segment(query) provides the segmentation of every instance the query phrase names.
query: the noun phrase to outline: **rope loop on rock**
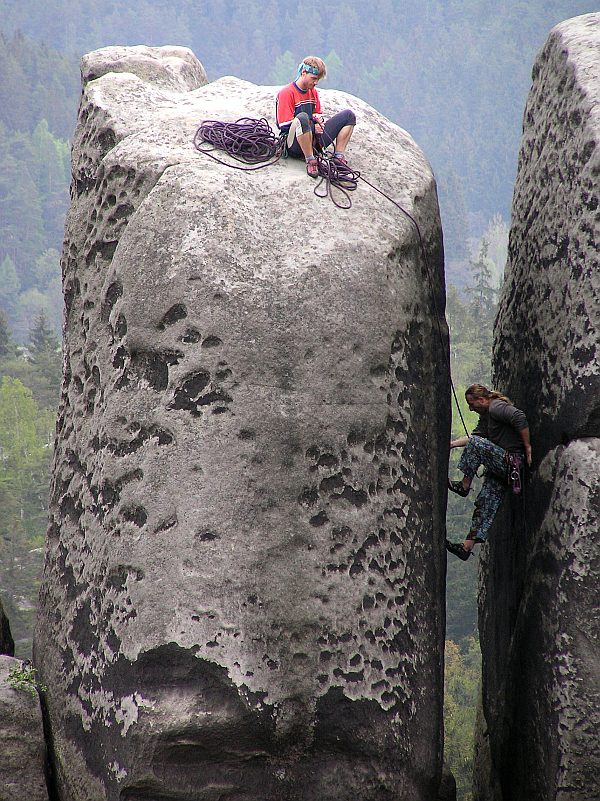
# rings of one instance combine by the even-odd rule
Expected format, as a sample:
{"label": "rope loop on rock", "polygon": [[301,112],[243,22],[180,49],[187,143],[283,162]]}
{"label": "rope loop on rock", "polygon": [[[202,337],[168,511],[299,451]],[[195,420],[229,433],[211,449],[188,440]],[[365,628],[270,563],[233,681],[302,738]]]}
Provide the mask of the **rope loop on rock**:
{"label": "rope loop on rock", "polygon": [[[341,163],[324,150],[316,155],[320,179],[313,193],[320,198],[330,197],[335,206],[341,209],[349,209],[352,205],[351,199],[348,193],[357,189],[360,173]],[[333,189],[338,190],[346,200],[339,203],[333,193]],[[325,184],[324,193],[321,188]]]}

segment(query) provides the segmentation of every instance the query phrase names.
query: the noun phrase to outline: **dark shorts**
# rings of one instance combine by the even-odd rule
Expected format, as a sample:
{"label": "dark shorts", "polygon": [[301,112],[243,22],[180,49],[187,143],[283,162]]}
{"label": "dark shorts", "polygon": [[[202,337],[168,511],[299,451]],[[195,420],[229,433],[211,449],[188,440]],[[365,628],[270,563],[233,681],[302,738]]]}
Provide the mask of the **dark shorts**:
{"label": "dark shorts", "polygon": [[[321,137],[322,146],[325,148],[333,144],[340,131],[347,126],[354,126],[356,123],[356,118],[354,112],[349,109],[345,109],[327,120],[324,124],[324,132]],[[304,158],[302,151],[294,135],[293,142],[287,146],[288,155],[298,158]],[[314,133],[314,125],[305,113],[301,113],[298,117],[300,124],[299,130],[304,133],[308,130],[308,125]]]}

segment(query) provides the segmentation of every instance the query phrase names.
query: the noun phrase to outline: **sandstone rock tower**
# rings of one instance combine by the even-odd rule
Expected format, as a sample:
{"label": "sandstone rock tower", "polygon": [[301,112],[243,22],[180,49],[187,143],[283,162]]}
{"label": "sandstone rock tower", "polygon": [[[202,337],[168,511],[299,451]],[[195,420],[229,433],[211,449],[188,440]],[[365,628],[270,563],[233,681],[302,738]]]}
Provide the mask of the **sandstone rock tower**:
{"label": "sandstone rock tower", "polygon": [[193,54],[181,48],[117,48],[98,51],[83,59],[84,88],[74,142],[72,197],[64,247],[65,359],[46,560],[34,654],[45,683],[57,779],[65,801],[107,801],[244,799],[250,801],[430,800],[435,797],[441,764],[445,480],[449,431],[447,359],[433,312],[432,290],[443,310],[443,275],[440,226],[434,180],[427,162],[410,137],[356,98],[323,91],[327,114],[351,104],[357,114],[356,165],[405,205],[422,229],[434,285],[430,284],[412,224],[364,185],[349,212],[317,198],[301,163],[284,162],[253,174],[230,170],[195,152],[191,142],[201,120],[273,116],[275,90],[227,78],[209,84]]}
{"label": "sandstone rock tower", "polygon": [[534,66],[532,87],[524,114],[524,129],[513,206],[508,265],[495,336],[495,382],[527,413],[532,429],[534,468],[524,502],[513,502],[498,522],[482,572],[480,622],[484,672],[483,699],[492,765],[491,776],[480,777],[476,798],[509,801],[587,801],[600,798],[600,691],[598,622],[600,563],[600,231],[599,219],[600,129],[600,15],[591,13],[554,27]]}

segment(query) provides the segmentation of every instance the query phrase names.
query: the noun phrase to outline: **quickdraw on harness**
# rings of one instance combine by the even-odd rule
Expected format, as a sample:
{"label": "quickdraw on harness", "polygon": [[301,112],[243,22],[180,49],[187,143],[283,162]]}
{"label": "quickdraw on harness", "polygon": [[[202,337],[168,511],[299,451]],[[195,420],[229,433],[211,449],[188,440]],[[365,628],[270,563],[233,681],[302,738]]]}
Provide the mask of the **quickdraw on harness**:
{"label": "quickdraw on harness", "polygon": [[524,462],[523,458],[520,454],[507,452],[506,456],[507,466],[507,481],[509,486],[514,494],[517,495],[521,494],[523,487],[522,474],[523,476]]}
{"label": "quickdraw on harness", "polygon": [[[234,122],[224,122],[206,119],[197,129],[193,142],[197,151],[226,166],[247,171],[257,170],[275,164],[286,155],[286,134],[275,135],[266,119],[241,118]],[[403,207],[384,192],[364,178],[361,174],[336,160],[323,148],[315,136],[316,154],[320,180],[314,189],[314,194],[321,199],[329,196],[336,207],[343,209],[351,209],[352,203],[348,193],[357,189],[360,179],[399,209],[412,223],[416,231],[429,282],[440,341],[448,362],[449,374],[451,366],[442,330],[434,283],[422,236],[418,223]],[[469,436],[453,382],[450,377],[452,395],[465,432]],[[249,166],[239,166],[222,160],[214,154],[214,150],[221,150],[237,161]],[[341,204],[332,193],[335,188],[345,200]],[[325,192],[319,189],[325,182]]]}

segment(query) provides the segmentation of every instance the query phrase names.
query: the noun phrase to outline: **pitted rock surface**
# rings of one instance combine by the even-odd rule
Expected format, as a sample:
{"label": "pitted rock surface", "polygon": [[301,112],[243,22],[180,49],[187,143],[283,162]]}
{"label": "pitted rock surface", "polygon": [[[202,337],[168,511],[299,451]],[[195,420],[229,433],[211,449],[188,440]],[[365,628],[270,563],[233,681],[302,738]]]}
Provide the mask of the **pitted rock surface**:
{"label": "pitted rock surface", "polygon": [[528,417],[536,432],[536,449],[539,459],[557,443],[579,436],[600,437],[600,254],[599,249],[600,98],[600,15],[591,13],[555,26],[533,69],[533,83],[525,109],[517,180],[514,195],[507,267],[495,334],[495,361],[504,384],[514,386],[520,400],[535,393],[535,404],[529,402]]}
{"label": "pitted rock surface", "polygon": [[514,201],[507,270],[495,335],[495,383],[525,409],[531,424],[534,464],[523,502],[512,499],[497,522],[481,574],[480,623],[484,671],[483,706],[489,739],[492,777],[478,777],[475,798],[491,800],[490,786],[501,787],[503,801],[587,801],[600,798],[600,661],[599,593],[600,565],[600,301],[598,177],[600,170],[600,13],[572,19],[554,28],[534,67],[532,87],[525,112],[524,131]]}
{"label": "pitted rock surface", "polygon": [[[231,170],[194,151],[192,137],[202,119],[273,118],[275,90],[228,77],[191,91],[168,91],[148,73],[112,72],[103,57],[91,53],[83,64],[104,63],[102,76],[85,84],[74,142],[72,198],[64,245],[65,359],[46,557],[34,654],[46,683],[59,786],[70,801],[234,798],[248,801],[366,799],[428,801],[436,795],[441,773],[444,489],[449,435],[447,356],[433,312],[432,289],[411,223],[377,194],[361,185],[348,212],[316,197],[302,162],[286,161],[255,173]],[[422,230],[439,308],[443,308],[442,250],[435,184],[428,164],[410,136],[357,98],[323,90],[322,99],[328,115],[350,105],[360,118],[353,141],[356,165],[414,215]]]}
{"label": "pitted rock surface", "polygon": [[142,46],[124,47],[112,46],[99,49],[85,55],[81,62],[81,76],[84,85],[109,73],[129,73],[164,90],[179,92],[187,92],[204,86],[208,81],[204,68],[189,48],[169,46],[155,47]]}
{"label": "pitted rock surface", "polygon": [[21,669],[22,661],[5,655],[0,655],[0,801],[48,801],[48,793],[46,785],[46,753],[39,697],[31,694],[25,689],[14,689],[8,679],[12,668]]}

